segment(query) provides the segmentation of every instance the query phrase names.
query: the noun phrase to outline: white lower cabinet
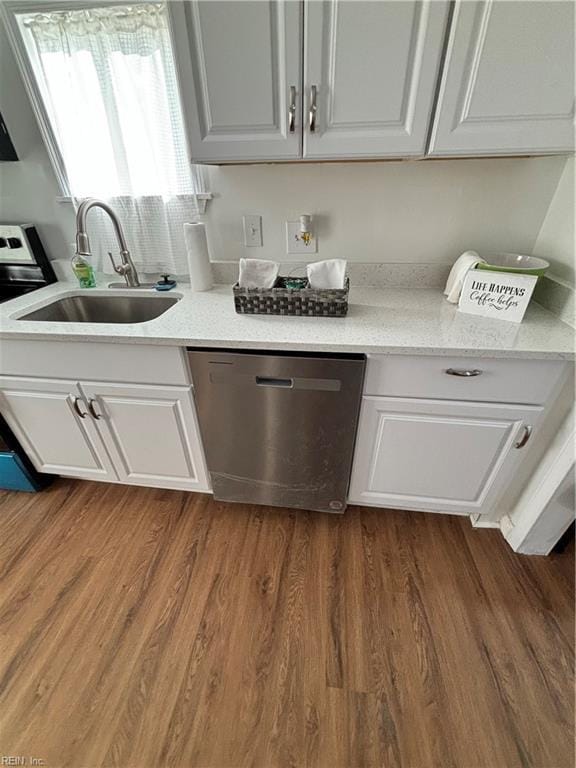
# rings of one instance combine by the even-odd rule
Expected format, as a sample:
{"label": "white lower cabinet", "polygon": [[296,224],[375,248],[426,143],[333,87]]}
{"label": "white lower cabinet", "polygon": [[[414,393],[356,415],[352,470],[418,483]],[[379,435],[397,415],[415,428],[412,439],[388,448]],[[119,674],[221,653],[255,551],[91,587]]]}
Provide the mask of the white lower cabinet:
{"label": "white lower cabinet", "polygon": [[0,379],[0,408],[4,417],[38,471],[99,480],[117,480],[116,475],[94,420],[90,416],[87,405],[76,381],[8,377],[3,375]]}
{"label": "white lower cabinet", "polygon": [[26,378],[0,376],[0,406],[5,419],[39,471],[89,479],[117,481],[131,484],[202,491],[210,489],[190,386],[169,386],[137,385]]}
{"label": "white lower cabinet", "polygon": [[81,388],[113,461],[119,480],[125,483],[204,491],[209,490],[209,486],[191,388],[187,387],[140,386],[113,383],[81,382]]}
{"label": "white lower cabinet", "polygon": [[535,406],[364,396],[362,406],[349,497],[350,502],[375,506],[467,514],[486,512],[510,478],[522,455],[522,448],[543,409]]}

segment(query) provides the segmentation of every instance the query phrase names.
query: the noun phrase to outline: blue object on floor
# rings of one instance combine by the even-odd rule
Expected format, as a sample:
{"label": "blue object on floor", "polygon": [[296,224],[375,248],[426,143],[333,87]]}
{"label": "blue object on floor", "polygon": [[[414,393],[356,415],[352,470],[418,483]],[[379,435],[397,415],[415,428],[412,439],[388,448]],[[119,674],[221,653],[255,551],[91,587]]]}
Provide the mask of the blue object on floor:
{"label": "blue object on floor", "polygon": [[38,472],[18,442],[1,413],[0,414],[0,489],[31,492],[41,491],[50,485],[55,480],[55,475]]}
{"label": "blue object on floor", "polygon": [[0,454],[0,488],[8,490],[35,492],[42,489],[43,485],[39,484],[28,471],[19,456],[12,452],[4,452]]}
{"label": "blue object on floor", "polygon": [[163,280],[159,281],[155,284],[155,290],[160,291],[167,291],[173,289],[176,285],[176,281],[170,278],[170,274],[162,275]]}

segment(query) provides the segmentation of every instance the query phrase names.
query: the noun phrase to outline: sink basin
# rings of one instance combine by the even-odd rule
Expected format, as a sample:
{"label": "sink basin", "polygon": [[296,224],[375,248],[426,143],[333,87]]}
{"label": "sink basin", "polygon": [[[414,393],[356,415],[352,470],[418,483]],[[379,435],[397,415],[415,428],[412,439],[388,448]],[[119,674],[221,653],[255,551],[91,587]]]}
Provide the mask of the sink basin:
{"label": "sink basin", "polygon": [[73,295],[62,298],[18,318],[19,320],[53,322],[94,323],[142,323],[158,317],[179,301],[179,297],[171,296],[111,296]]}

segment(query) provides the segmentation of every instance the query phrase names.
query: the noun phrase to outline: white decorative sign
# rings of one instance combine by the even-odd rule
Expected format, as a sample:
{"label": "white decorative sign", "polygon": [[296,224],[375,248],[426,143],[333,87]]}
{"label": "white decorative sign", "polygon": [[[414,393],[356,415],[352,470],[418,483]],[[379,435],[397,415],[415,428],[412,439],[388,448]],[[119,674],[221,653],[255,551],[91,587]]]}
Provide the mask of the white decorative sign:
{"label": "white decorative sign", "polygon": [[459,311],[471,314],[501,319],[517,323],[521,322],[533,292],[538,278],[536,276],[472,269],[466,274],[459,302]]}

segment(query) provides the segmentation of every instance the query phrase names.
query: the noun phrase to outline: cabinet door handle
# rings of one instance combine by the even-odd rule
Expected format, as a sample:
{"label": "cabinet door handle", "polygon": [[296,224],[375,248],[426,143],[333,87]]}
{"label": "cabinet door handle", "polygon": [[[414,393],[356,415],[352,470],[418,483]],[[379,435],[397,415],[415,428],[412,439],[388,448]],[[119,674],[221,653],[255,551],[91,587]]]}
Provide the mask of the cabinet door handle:
{"label": "cabinet door handle", "polygon": [[482,371],[478,369],[464,369],[448,368],[445,372],[446,374],[459,377],[475,377],[481,375]]}
{"label": "cabinet door handle", "polygon": [[524,447],[527,443],[532,433],[532,426],[525,424],[522,436],[519,441],[515,443],[515,448],[520,449]]}
{"label": "cabinet door handle", "polygon": [[82,412],[80,409],[79,403],[82,401],[77,396],[73,396],[72,399],[73,407],[78,416],[83,419],[88,415],[87,412]]}
{"label": "cabinet door handle", "polygon": [[315,133],[316,129],[317,105],[317,85],[312,85],[310,89],[310,96],[309,119],[309,129],[311,133]]}
{"label": "cabinet door handle", "polygon": [[96,401],[94,399],[90,399],[88,402],[88,408],[92,417],[96,420],[100,420],[102,417],[102,415],[97,413],[95,409],[95,405]]}
{"label": "cabinet door handle", "polygon": [[294,134],[295,128],[296,102],[296,87],[291,85],[289,89],[290,97],[289,106],[288,110],[289,116],[289,132]]}

